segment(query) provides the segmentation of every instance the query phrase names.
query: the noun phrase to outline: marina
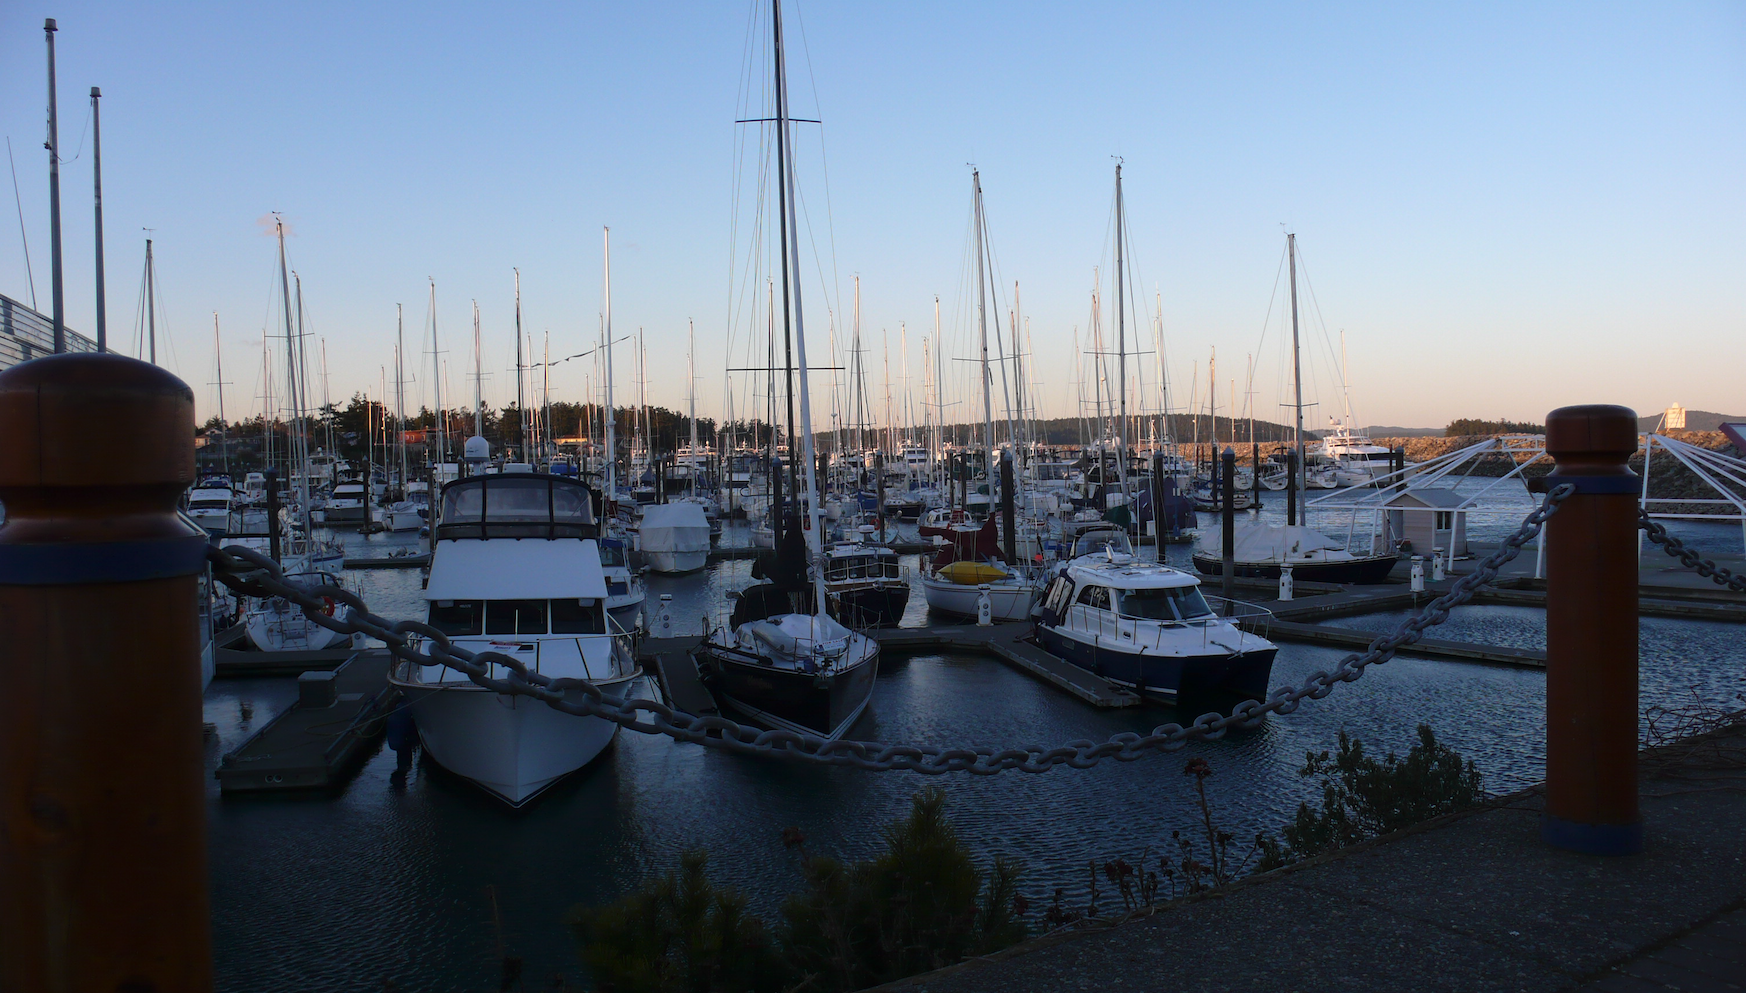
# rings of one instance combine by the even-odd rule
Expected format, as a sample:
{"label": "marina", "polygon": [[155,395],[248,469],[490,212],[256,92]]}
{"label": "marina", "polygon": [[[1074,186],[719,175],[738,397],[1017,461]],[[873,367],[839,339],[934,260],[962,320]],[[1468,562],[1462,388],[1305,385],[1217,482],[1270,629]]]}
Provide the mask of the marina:
{"label": "marina", "polygon": [[[1745,111],[1675,72],[1734,65],[1646,31],[1733,38],[1690,14],[1582,13],[1594,46],[1477,10],[1343,27],[1329,11],[1280,19],[1135,7],[989,22],[981,9],[902,12],[755,0],[663,19],[637,7],[354,14],[343,36],[312,14],[91,11],[0,35],[11,64],[47,69],[47,142],[11,163],[19,237],[0,240],[0,750],[0,990],[481,990],[697,993],[1243,988],[1318,991],[1733,989],[1746,876],[1732,842],[1746,827],[1746,415],[1738,415],[1738,302],[1711,289],[1740,253],[1693,217],[1728,216],[1736,156],[1681,141],[1636,106]],[[124,329],[104,264],[143,241],[137,299]],[[102,75],[86,109],[59,105],[57,74]],[[109,107],[110,228],[141,233],[106,245],[100,107]],[[63,172],[92,217],[63,229]],[[232,60],[272,41],[272,82]],[[1497,49],[1499,35],[1534,39],[1535,59]]]}

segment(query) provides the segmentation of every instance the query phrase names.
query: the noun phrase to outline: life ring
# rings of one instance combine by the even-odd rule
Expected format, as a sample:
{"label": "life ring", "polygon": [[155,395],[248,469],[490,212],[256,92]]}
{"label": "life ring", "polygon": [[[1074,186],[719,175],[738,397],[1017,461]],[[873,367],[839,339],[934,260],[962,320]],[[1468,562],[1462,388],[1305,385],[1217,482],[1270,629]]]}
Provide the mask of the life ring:
{"label": "life ring", "polygon": [[323,612],[326,616],[331,617],[335,615],[336,607],[336,602],[332,597],[322,596],[323,606]]}

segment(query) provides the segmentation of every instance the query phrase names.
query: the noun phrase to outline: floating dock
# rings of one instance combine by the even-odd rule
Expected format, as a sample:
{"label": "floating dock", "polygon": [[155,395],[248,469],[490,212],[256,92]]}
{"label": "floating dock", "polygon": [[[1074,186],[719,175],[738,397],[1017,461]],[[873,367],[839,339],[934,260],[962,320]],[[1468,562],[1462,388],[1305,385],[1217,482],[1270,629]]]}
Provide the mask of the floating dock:
{"label": "floating dock", "polygon": [[299,677],[300,698],[225,757],[215,772],[224,793],[330,789],[341,784],[384,728],[385,718],[398,698],[398,692],[386,682],[390,658],[385,650],[354,652],[349,659],[331,671],[310,671]]}
{"label": "floating dock", "polygon": [[[1481,644],[1430,639],[1424,639],[1411,646],[1400,649],[1397,654],[1443,660],[1485,663],[1530,668],[1545,669],[1546,655],[1544,651]],[[1272,640],[1324,645],[1362,651],[1386,632],[1377,632],[1280,620],[1275,619],[1270,623],[1244,624],[1245,629],[1260,633]]]}
{"label": "floating dock", "polygon": [[667,638],[645,638],[638,644],[638,660],[648,670],[655,674],[667,702],[673,707],[694,715],[712,715],[718,713],[718,705],[709,690],[703,684],[691,653],[703,640],[698,636]]}
{"label": "floating dock", "polygon": [[418,553],[409,555],[395,556],[346,558],[342,566],[346,569],[397,569],[422,568],[429,563],[429,553]]}
{"label": "floating dock", "polygon": [[918,628],[886,628],[868,632],[882,647],[903,652],[915,652],[941,648],[981,652],[992,655],[1094,706],[1106,708],[1117,708],[1139,705],[1140,697],[1086,670],[1053,656],[1029,640],[1034,629],[1030,623],[1008,622],[985,627],[973,625],[939,624]]}

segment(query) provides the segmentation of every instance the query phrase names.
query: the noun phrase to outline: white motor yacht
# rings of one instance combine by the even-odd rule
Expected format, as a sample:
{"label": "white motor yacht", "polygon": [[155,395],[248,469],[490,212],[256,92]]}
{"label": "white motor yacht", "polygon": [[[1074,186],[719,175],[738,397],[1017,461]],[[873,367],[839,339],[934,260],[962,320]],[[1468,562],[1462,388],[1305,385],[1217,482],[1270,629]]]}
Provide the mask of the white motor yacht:
{"label": "white motor yacht", "polygon": [[1222,690],[1264,700],[1277,647],[1265,638],[1239,628],[1238,620],[1263,621],[1271,616],[1264,609],[1215,598],[1216,608],[1202,595],[1195,575],[1116,550],[1127,543],[1120,531],[1086,534],[1084,541],[1098,551],[1076,546],[1078,553],[1061,568],[1044,597],[1037,626],[1038,640],[1050,653],[1155,702],[1174,704],[1180,694],[1194,690]]}
{"label": "white motor yacht", "polygon": [[609,616],[618,631],[635,632],[641,626],[646,594],[646,588],[641,578],[629,565],[629,544],[624,537],[615,535],[609,526],[606,536],[598,540],[599,555],[606,587],[606,604]]}
{"label": "white motor yacht", "polygon": [[189,491],[188,499],[188,515],[210,535],[223,536],[238,529],[234,506],[235,495],[228,483],[221,486],[217,480],[204,480]]}
{"label": "white motor yacht", "polygon": [[[602,568],[590,492],[582,483],[562,477],[531,474],[482,474],[448,484],[442,490],[427,587],[428,621],[464,649],[507,653],[546,677],[587,679],[612,696],[642,694],[643,678],[621,637],[609,628],[606,578]],[[529,697],[500,694],[479,686],[456,670],[401,663],[390,678],[407,695],[421,741],[433,760],[514,806],[522,806],[563,777],[587,765],[612,742],[619,725],[601,718],[568,715]]]}

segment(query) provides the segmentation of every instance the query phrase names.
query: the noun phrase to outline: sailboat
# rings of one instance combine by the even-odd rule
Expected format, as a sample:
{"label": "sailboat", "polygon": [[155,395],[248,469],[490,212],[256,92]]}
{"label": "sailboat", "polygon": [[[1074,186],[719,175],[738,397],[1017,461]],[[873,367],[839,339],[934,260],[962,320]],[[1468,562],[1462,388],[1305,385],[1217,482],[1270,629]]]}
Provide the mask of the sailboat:
{"label": "sailboat", "polygon": [[[986,261],[986,222],[979,170],[972,170],[978,301],[977,308],[980,336],[980,366],[984,414],[984,461],[989,494],[981,496],[981,513],[967,495],[963,515],[928,515],[920,532],[925,536],[947,537],[949,544],[937,555],[919,581],[930,611],[948,616],[976,618],[979,614],[980,602],[986,595],[994,621],[1023,621],[1029,617],[1040,592],[1040,583],[1021,562],[1007,562],[995,546],[996,516],[990,513],[1000,451],[996,449],[992,402],[992,376],[988,352]],[[978,528],[969,518],[986,519]]]}
{"label": "sailboat", "polygon": [[605,451],[604,510],[598,553],[606,586],[606,604],[609,616],[621,631],[634,631],[640,628],[646,600],[646,591],[642,578],[630,568],[631,539],[617,512],[618,498],[616,432],[617,409],[614,404],[614,380],[610,264],[610,228],[603,228],[603,304],[600,347],[605,386],[604,444]]}
{"label": "sailboat", "polygon": [[[343,586],[337,575],[343,565],[344,549],[332,541],[314,535],[311,483],[312,477],[303,395],[307,377],[302,357],[301,283],[293,296],[284,243],[283,219],[277,221],[280,286],[283,306],[288,399],[291,405],[288,460],[292,491],[287,516],[291,536],[283,543],[280,564],[289,580]],[[249,642],[262,651],[322,650],[336,645],[348,637],[310,620],[302,610],[281,597],[252,600],[242,619]],[[329,601],[327,611],[330,616],[347,617],[351,608]],[[293,304],[298,318],[293,322]]]}
{"label": "sailboat", "polygon": [[805,478],[805,500],[793,499],[784,523],[797,523],[803,510],[808,521],[802,529],[784,526],[777,538],[778,579],[759,617],[739,616],[736,624],[715,628],[694,653],[702,676],[723,706],[763,726],[833,740],[841,736],[864,713],[871,698],[877,674],[879,649],[875,641],[844,626],[829,614],[821,544],[823,517],[814,440],[799,265],[798,223],[795,211],[792,137],[788,106],[780,0],[772,0],[772,24],[778,201],[785,333],[801,371],[797,385],[793,360],[787,363],[791,442],[794,438],[793,406],[797,386],[800,407],[798,431],[802,452],[799,474],[789,459],[790,475]]}
{"label": "sailboat", "polygon": [[[1344,543],[1307,527],[1302,488],[1288,504],[1288,522],[1282,526],[1251,520],[1235,524],[1231,552],[1236,577],[1278,579],[1283,564],[1290,563],[1296,581],[1362,584],[1384,583],[1399,557],[1393,553],[1360,555],[1349,551]],[[1303,424],[1303,402],[1297,292],[1297,256],[1295,233],[1287,233],[1287,252],[1290,264],[1290,292],[1292,323],[1292,354],[1297,466],[1306,466]],[[1223,575],[1224,541],[1220,529],[1207,529],[1198,540],[1192,559],[1195,569],[1206,576]],[[1301,479],[1292,485],[1305,486]]]}

